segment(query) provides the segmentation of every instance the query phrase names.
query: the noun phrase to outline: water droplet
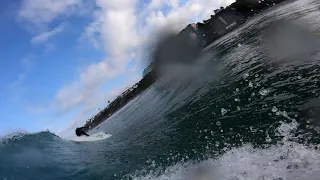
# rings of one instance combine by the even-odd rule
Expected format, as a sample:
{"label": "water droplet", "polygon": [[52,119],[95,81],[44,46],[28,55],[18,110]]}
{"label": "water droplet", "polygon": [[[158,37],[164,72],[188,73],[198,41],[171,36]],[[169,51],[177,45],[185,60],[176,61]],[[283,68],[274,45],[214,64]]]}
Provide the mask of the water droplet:
{"label": "water droplet", "polygon": [[249,78],[249,73],[245,73],[243,76],[245,80],[248,76]]}
{"label": "water droplet", "polygon": [[216,124],[217,126],[221,126],[221,122],[219,121],[217,121]]}
{"label": "water droplet", "polygon": [[299,74],[298,79],[302,79],[302,75],[301,77]]}
{"label": "water droplet", "polygon": [[239,88],[236,88],[236,92],[240,91],[239,90]]}
{"label": "water droplet", "polygon": [[223,117],[227,112],[227,109],[221,108],[221,113]]}
{"label": "water droplet", "polygon": [[255,76],[256,78],[259,77],[259,74],[256,74]]}
{"label": "water droplet", "polygon": [[235,98],[234,101],[239,102],[240,102],[240,99],[239,98]]}
{"label": "water droplet", "polygon": [[219,147],[219,142],[216,142],[215,146],[218,147]]}
{"label": "water droplet", "polygon": [[253,83],[250,81],[248,86],[252,88],[253,87]]}
{"label": "water droplet", "polygon": [[243,46],[239,43],[238,46],[239,47]]}
{"label": "water droplet", "polygon": [[254,126],[250,126],[250,131],[254,133],[258,131],[252,127]]}
{"label": "water droplet", "polygon": [[269,94],[269,90],[267,89],[262,88],[259,92],[260,95],[265,96]]}
{"label": "water droplet", "polygon": [[288,117],[287,112],[285,111],[283,111],[282,114],[284,117]]}
{"label": "water droplet", "polygon": [[252,93],[251,94],[252,97],[256,95],[255,94],[254,92]]}
{"label": "water droplet", "polygon": [[277,112],[279,110],[274,106],[273,105],[272,112]]}
{"label": "water droplet", "polygon": [[272,140],[269,136],[266,138],[266,142],[270,143]]}
{"label": "water droplet", "polygon": [[242,109],[238,106],[237,105],[237,110],[240,111]]}

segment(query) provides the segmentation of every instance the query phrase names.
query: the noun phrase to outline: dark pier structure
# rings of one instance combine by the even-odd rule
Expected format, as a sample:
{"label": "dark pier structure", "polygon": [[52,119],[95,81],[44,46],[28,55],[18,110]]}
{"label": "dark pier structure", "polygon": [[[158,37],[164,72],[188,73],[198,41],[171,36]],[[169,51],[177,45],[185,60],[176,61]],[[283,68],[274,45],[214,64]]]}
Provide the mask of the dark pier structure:
{"label": "dark pier structure", "polygon": [[[211,15],[210,19],[205,20],[201,22],[190,24],[175,36],[177,39],[181,38],[185,39],[189,47],[196,47],[201,50],[205,48],[221,37],[232,31],[252,17],[261,12],[273,6],[287,0],[237,0],[236,2],[224,8],[224,7],[214,10],[214,15]],[[158,75],[155,71],[154,64],[153,62],[143,71],[143,78],[137,83],[135,85],[124,92],[113,101],[105,108],[93,117],[87,121],[84,126],[86,130],[90,130],[96,127],[101,123],[106,120],[119,110],[126,105],[133,99],[142,93],[152,85],[156,80]],[[176,52],[176,54],[183,54],[183,52]],[[188,51],[187,47],[184,51]]]}

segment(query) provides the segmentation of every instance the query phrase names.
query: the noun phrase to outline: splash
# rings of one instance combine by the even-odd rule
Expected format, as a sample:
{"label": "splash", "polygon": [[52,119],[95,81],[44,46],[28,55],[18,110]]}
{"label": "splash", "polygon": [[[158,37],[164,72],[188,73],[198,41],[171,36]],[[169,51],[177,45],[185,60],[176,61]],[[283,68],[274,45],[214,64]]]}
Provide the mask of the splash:
{"label": "splash", "polygon": [[140,175],[137,173],[130,175],[128,179],[143,180],[148,180],[152,179],[159,180],[316,180],[320,174],[320,152],[317,146],[306,146],[295,142],[293,134],[296,130],[299,124],[295,120],[288,117],[286,113],[276,110],[281,115],[292,121],[289,123],[281,122],[280,126],[276,129],[275,134],[285,137],[275,145],[264,148],[256,148],[249,144],[246,144],[241,147],[235,147],[220,156],[216,158],[210,158],[204,161],[196,163],[195,162],[179,163],[173,166],[169,167],[160,175],[155,171],[146,175]]}

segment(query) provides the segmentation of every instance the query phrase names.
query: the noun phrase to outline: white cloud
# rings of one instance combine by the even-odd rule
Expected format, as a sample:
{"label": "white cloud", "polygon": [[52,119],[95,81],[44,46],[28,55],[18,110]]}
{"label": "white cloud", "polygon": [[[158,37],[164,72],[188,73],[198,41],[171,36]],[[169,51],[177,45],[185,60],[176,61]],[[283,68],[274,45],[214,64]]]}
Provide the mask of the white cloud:
{"label": "white cloud", "polygon": [[99,85],[107,79],[112,79],[116,75],[121,72],[121,69],[116,69],[111,67],[107,62],[108,61],[102,61],[101,63],[95,64],[90,65],[84,72],[80,74],[80,77],[81,83],[82,81],[86,88],[94,87]]}
{"label": "white cloud", "polygon": [[[106,100],[103,96],[109,99],[118,95],[127,87],[126,84],[112,90],[105,96],[100,86],[116,77],[120,74],[131,73],[130,69],[126,69],[129,62],[133,61],[132,54],[134,53],[136,57],[143,57],[142,50],[150,40],[157,38],[153,34],[157,29],[166,27],[171,29],[180,30],[190,23],[209,18],[214,9],[234,2],[234,0],[190,0],[180,6],[178,0],[171,1],[169,0],[152,0],[150,4],[146,4],[147,9],[137,9],[137,0],[95,0],[97,8],[93,14],[93,21],[85,29],[82,35],[81,40],[86,39],[96,48],[104,51],[108,58],[96,64],[92,64],[82,72],[75,81],[64,87],[57,93],[55,102],[60,110],[64,111],[73,109],[77,107],[81,107],[80,115],[73,120],[70,125],[61,130],[62,133],[67,129],[73,128],[88,117],[88,113]],[[161,10],[165,5],[170,7],[168,13]],[[134,81],[138,81],[138,77]]]}
{"label": "white cloud", "polygon": [[160,9],[164,6],[166,5],[172,8],[176,8],[180,6],[179,5],[180,0],[151,0],[149,4],[148,5],[147,11],[148,10]]}
{"label": "white cloud", "polygon": [[[164,12],[158,9],[148,10],[146,15],[145,15],[147,23],[145,27],[146,31],[150,31],[150,29],[165,27],[169,27],[175,30],[180,30],[186,26],[187,24],[209,18],[212,13],[213,15],[213,10],[221,6],[225,6],[230,4],[236,0],[190,0],[181,6],[171,5],[164,0],[162,0],[162,6],[158,7],[159,8],[163,7],[165,4],[170,6],[171,10],[164,15]],[[178,4],[177,2],[173,4]]]}
{"label": "white cloud", "polygon": [[[66,22],[66,18],[72,15],[83,15],[87,13],[92,10],[94,6],[92,2],[87,0],[22,0],[20,7],[17,14],[17,18],[26,30],[33,36],[30,42],[35,45],[36,44],[40,44],[45,42],[54,36],[58,34],[63,32],[65,28],[65,22],[52,29],[48,28],[52,26],[54,21],[58,22],[62,20]],[[54,50],[55,45],[51,43],[47,43],[45,46],[44,53]]]}
{"label": "white cloud", "polygon": [[79,8],[82,4],[82,0],[23,0],[22,3],[21,7],[18,13],[19,17],[24,20],[28,22],[37,26],[43,24],[52,22],[55,19],[59,16],[64,15],[69,15],[75,13]]}
{"label": "white cloud", "polygon": [[95,19],[85,30],[83,37],[87,38],[91,43],[92,41],[94,47],[102,47],[106,53],[110,56],[108,64],[119,67],[125,65],[128,59],[127,53],[139,44],[139,38],[137,34],[136,28],[137,20],[135,13],[135,6],[136,2],[133,0],[108,0],[110,1],[97,0],[96,2],[99,9],[95,13]]}
{"label": "white cloud", "polygon": [[[135,29],[136,22],[135,9],[135,1],[129,0],[111,0],[107,1],[97,0],[96,2],[99,9],[95,13],[95,19],[85,30],[83,36],[87,37],[93,44],[93,46],[97,46],[97,42],[102,42],[103,48],[108,56],[108,58],[96,64],[92,64],[79,74],[79,77],[72,83],[64,87],[57,93],[56,102],[60,110],[64,111],[70,109],[72,109],[79,105],[84,105],[88,104],[88,99],[92,98],[93,95],[96,94],[101,84],[111,80],[118,75],[125,72],[127,63],[130,61],[131,52],[139,44],[138,40],[138,36]],[[98,36],[94,35],[98,32]]]}
{"label": "white cloud", "polygon": [[43,32],[33,37],[30,42],[33,44],[38,44],[46,42],[47,40],[56,35],[62,32],[63,32],[64,28],[65,28],[65,24],[62,24],[57,27],[49,31]]}
{"label": "white cloud", "polygon": [[148,6],[148,10],[157,9],[163,7],[166,3],[166,1],[160,0],[151,0]]}
{"label": "white cloud", "polygon": [[[82,38],[87,38],[91,42],[94,47],[102,48],[108,56],[108,61],[103,61],[104,66],[115,68],[123,68],[131,60],[130,55],[133,52],[140,52],[139,48],[151,38],[153,38],[152,31],[168,25],[172,25],[174,29],[180,30],[195,19],[199,19],[205,16],[204,10],[211,6],[212,6],[211,13],[214,7],[218,7],[216,1],[207,1],[191,0],[180,7],[178,1],[154,0],[149,4],[147,9],[143,10],[136,9],[137,5],[137,1],[127,0],[112,0],[106,1],[100,0],[96,0],[96,3],[99,8],[94,14],[94,21],[85,28]],[[165,15],[163,11],[156,9],[164,6],[165,5],[171,6],[172,9]],[[91,72],[99,72],[101,67],[100,65],[90,66]],[[95,77],[87,73],[82,75],[82,79],[90,79]],[[146,22],[142,27],[141,22]],[[91,78],[86,78],[87,75]],[[137,55],[136,56],[141,57],[141,55]]]}
{"label": "white cloud", "polygon": [[57,106],[60,111],[66,111],[74,109],[77,105],[82,105],[86,106],[92,97],[96,94],[98,89],[103,82],[110,80],[120,73],[121,73],[120,69],[114,69],[109,66],[105,61],[99,62],[101,63],[91,65],[80,74],[78,79],[73,82],[73,83],[66,86],[60,89],[56,96],[56,100],[55,102]]}

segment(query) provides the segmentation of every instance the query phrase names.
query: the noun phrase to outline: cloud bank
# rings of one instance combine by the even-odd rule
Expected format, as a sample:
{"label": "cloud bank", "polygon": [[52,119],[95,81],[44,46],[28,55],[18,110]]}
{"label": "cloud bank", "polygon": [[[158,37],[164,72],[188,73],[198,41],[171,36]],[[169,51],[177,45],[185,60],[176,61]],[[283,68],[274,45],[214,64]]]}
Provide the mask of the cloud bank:
{"label": "cloud bank", "polygon": [[[156,30],[163,29],[180,30],[190,23],[209,18],[214,9],[231,4],[235,0],[152,0],[148,1],[128,0],[95,0],[95,8],[91,13],[92,21],[85,27],[79,39],[86,42],[98,51],[103,51],[106,56],[97,63],[91,64],[82,71],[78,75],[73,81],[66,84],[57,92],[53,103],[55,108],[61,112],[68,112],[80,108],[78,115],[64,128],[59,131],[62,134],[77,126],[82,124],[89,116],[90,112],[115,96],[115,92],[120,94],[120,90],[116,87],[109,90],[109,93],[104,92],[103,86],[117,77],[124,76],[126,80],[124,84],[129,85],[134,84],[139,78],[130,78],[133,68],[127,67],[130,64],[141,67],[145,66],[140,59],[150,52],[151,48],[148,46],[153,40],[157,38]],[[67,18],[80,12],[85,11],[86,0],[24,0],[19,13],[20,18],[40,29],[56,19],[62,17]],[[46,29],[32,38],[31,43],[35,44],[44,42],[53,36],[63,32],[64,26],[59,26],[53,29]]]}

